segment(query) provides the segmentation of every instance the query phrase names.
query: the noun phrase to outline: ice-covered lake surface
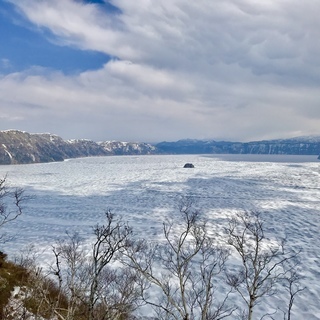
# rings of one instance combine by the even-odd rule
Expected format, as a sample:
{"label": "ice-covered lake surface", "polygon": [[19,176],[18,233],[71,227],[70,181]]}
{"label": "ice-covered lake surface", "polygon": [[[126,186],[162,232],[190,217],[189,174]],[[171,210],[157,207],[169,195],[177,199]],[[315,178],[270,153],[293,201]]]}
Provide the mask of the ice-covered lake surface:
{"label": "ice-covered lake surface", "polygon": [[[104,212],[108,209],[115,213],[123,216],[133,228],[136,234],[140,234],[145,238],[155,239],[161,237],[162,221],[175,218],[180,196],[192,196],[203,214],[210,222],[213,233],[221,233],[227,220],[238,212],[252,210],[261,211],[266,221],[267,230],[271,237],[287,237],[288,245],[296,250],[301,249],[301,271],[303,275],[302,285],[307,287],[296,299],[293,315],[295,319],[320,320],[320,162],[313,156],[209,155],[169,155],[167,156],[119,156],[75,159],[56,163],[7,166],[0,166],[0,177],[7,175],[7,180],[10,185],[24,188],[27,194],[33,197],[25,204],[23,216],[6,226],[6,231],[9,235],[14,236],[13,240],[5,245],[5,251],[12,255],[31,243],[44,248],[67,231],[78,231],[85,237],[90,237],[93,225],[103,222]],[[193,163],[196,168],[182,168],[187,161]],[[274,319],[284,319],[279,313]]]}

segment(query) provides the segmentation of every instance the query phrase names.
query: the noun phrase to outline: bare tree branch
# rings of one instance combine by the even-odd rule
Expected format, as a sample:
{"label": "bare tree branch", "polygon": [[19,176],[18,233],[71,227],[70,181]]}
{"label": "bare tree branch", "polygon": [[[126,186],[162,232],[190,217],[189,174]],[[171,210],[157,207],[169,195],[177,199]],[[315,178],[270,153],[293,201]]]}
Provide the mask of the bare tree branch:
{"label": "bare tree branch", "polygon": [[222,299],[218,299],[215,293],[215,282],[218,276],[224,272],[226,261],[229,255],[228,251],[216,246],[213,239],[209,237],[206,225],[201,219],[199,211],[193,209],[191,200],[180,204],[179,224],[175,224],[174,221],[164,222],[163,227],[164,242],[159,244],[143,241],[137,241],[125,252],[126,258],[123,262],[130,267],[138,271],[150,284],[149,289],[160,293],[155,297],[148,295],[148,291],[142,293],[142,299],[148,304],[154,307],[158,318],[162,320],[177,319],[184,319],[188,320],[195,319],[207,320],[222,319],[232,314],[235,308],[228,305],[228,293]]}
{"label": "bare tree branch", "polygon": [[[228,282],[239,294],[247,306],[247,315],[246,319],[251,320],[253,316],[253,312],[254,308],[264,296],[275,295],[277,286],[286,278],[290,284],[293,279],[293,275],[291,272],[293,268],[290,263],[299,253],[285,250],[285,241],[282,241],[276,245],[270,245],[265,235],[264,222],[260,212],[246,212],[238,214],[236,218],[230,220],[226,230],[229,237],[228,243],[235,249],[241,259],[242,265],[237,273],[228,273]],[[291,307],[288,311],[290,315]]]}
{"label": "bare tree branch", "polygon": [[28,198],[24,194],[24,190],[21,188],[9,188],[6,181],[6,177],[0,179],[0,228],[7,223],[12,221],[22,214],[22,203]]}

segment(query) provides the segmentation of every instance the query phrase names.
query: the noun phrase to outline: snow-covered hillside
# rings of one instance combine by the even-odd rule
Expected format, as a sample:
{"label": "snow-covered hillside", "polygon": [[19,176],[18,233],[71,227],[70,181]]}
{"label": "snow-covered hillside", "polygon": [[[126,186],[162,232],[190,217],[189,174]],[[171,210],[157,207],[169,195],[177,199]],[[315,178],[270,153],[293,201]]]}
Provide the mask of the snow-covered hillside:
{"label": "snow-covered hillside", "polygon": [[31,134],[26,132],[15,130],[7,130],[5,131],[0,131],[0,165],[5,164],[15,164],[36,163],[62,161],[66,159],[93,156],[119,155],[136,154],[151,154],[155,153],[155,147],[149,144],[132,142],[121,142],[113,141],[101,143],[97,143],[91,140],[83,139],[64,140],[59,136],[47,133],[43,134]]}

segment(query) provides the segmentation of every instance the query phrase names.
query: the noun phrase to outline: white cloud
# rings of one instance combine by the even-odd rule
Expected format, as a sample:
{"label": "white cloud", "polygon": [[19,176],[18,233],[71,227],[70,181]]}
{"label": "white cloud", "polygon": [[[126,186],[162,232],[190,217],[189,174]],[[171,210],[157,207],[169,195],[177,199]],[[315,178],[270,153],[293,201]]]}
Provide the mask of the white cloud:
{"label": "white cloud", "polygon": [[237,0],[214,1],[210,0],[187,1],[177,0],[148,1],[113,0],[112,4],[120,9],[120,13],[114,14],[101,10],[100,6],[69,0],[21,0],[14,3],[30,21],[41,28],[48,28],[60,41],[83,49],[100,51],[115,57],[99,70],[85,72],[72,76],[55,73],[40,73],[33,70],[0,78],[0,105],[5,106],[13,105],[12,117],[19,116],[26,119],[19,122],[36,126],[39,121],[46,125],[57,126],[57,132],[69,137],[86,131],[89,138],[98,139],[171,140],[184,137],[199,138],[226,138],[236,140],[287,137],[297,132],[308,134],[319,132],[320,111],[319,107],[320,57],[320,20],[316,17],[320,4],[314,0],[269,1]]}

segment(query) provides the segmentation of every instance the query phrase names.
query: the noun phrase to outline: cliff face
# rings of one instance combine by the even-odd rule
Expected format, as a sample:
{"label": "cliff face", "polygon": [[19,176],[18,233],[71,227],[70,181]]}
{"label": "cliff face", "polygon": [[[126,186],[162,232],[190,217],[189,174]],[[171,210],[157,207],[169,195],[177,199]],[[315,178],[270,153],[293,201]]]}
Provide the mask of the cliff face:
{"label": "cliff face", "polygon": [[59,147],[63,142],[61,138],[47,134],[40,135],[38,134],[31,134],[24,132],[13,130],[0,132],[0,163],[3,164],[30,163],[40,162],[61,161],[64,159],[64,153]]}
{"label": "cliff face", "polygon": [[98,143],[88,140],[64,140],[60,137],[50,134],[32,134],[25,132],[14,130],[8,130],[6,131],[0,131],[0,164],[22,164],[46,162],[63,161],[64,159],[81,157],[96,156],[102,156],[119,154],[150,154],[155,152],[155,147],[145,143],[111,142],[106,142]]}

